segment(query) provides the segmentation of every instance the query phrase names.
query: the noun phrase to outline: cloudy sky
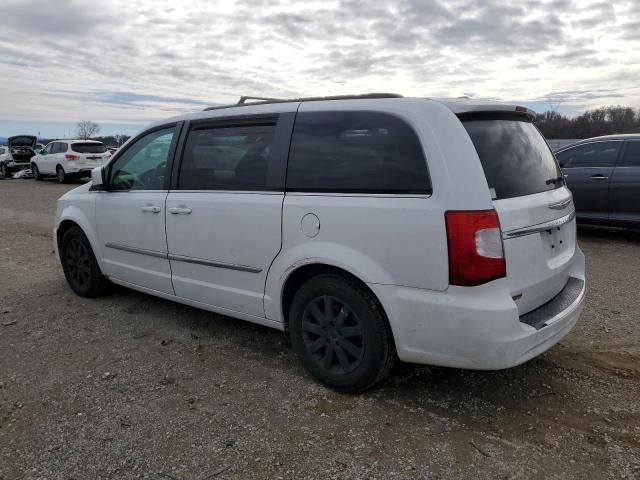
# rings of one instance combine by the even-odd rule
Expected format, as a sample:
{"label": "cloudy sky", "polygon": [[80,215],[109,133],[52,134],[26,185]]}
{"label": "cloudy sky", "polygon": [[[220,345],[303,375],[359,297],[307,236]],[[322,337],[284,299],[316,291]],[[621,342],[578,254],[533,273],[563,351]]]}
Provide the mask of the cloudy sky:
{"label": "cloudy sky", "polygon": [[595,106],[617,104],[640,108],[640,0],[525,0],[513,1],[491,0],[313,0],[297,1],[275,0],[104,0],[100,1],[48,0],[3,0],[0,12],[0,135],[41,132],[43,136],[65,136],[81,118],[99,122],[103,133],[132,133],[148,122],[213,104],[235,102],[240,95],[283,97],[390,91],[409,96],[474,96],[525,103],[541,112],[551,105],[571,115]]}

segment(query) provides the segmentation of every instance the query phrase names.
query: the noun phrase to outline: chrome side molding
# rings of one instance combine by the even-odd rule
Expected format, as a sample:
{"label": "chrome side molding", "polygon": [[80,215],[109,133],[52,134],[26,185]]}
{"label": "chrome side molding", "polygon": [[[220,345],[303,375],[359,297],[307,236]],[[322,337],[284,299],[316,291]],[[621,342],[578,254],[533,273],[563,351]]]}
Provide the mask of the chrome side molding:
{"label": "chrome side molding", "polygon": [[170,254],[134,247],[111,243],[106,243],[105,247],[118,250],[171,260],[208,266],[213,267],[253,273],[258,273],[262,272],[262,268],[253,267],[244,265],[232,264],[191,257],[180,255]]}
{"label": "chrome side molding", "polygon": [[503,232],[502,236],[503,240],[506,240],[533,234],[553,229],[561,226],[572,221],[575,218],[576,214],[575,210],[567,215],[550,221],[535,225],[507,231]]}
{"label": "chrome side molding", "polygon": [[247,272],[254,273],[260,273],[262,270],[262,268],[253,267],[244,265],[232,264],[214,261],[191,257],[180,255],[168,254],[168,259],[171,260],[202,265],[214,267]]}
{"label": "chrome side molding", "polygon": [[122,245],[118,244],[110,243],[106,243],[105,247],[118,250],[134,253],[165,259],[167,258],[167,254],[165,253],[139,248]]}

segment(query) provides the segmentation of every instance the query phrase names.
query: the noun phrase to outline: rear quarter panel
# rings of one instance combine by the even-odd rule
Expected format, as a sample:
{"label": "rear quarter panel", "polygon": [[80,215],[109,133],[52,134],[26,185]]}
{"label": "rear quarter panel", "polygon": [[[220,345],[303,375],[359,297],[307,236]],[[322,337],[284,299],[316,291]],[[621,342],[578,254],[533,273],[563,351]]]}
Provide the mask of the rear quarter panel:
{"label": "rear quarter panel", "polygon": [[[406,120],[415,130],[425,152],[433,189],[431,196],[330,194],[287,192],[283,206],[283,245],[270,270],[265,287],[265,315],[271,319],[283,322],[281,299],[283,287],[289,275],[298,268],[309,263],[320,263],[342,268],[368,284],[399,285],[415,288],[442,291],[448,288],[448,255],[444,213],[448,210],[479,210],[493,208],[483,171],[472,143],[461,123],[449,109],[435,102],[417,99],[394,99],[390,101],[380,100],[373,103],[358,101],[312,102],[301,104],[300,111],[321,110],[325,111],[360,110],[390,113]],[[310,239],[301,229],[302,218],[310,212],[319,218],[320,228],[318,235]]]}

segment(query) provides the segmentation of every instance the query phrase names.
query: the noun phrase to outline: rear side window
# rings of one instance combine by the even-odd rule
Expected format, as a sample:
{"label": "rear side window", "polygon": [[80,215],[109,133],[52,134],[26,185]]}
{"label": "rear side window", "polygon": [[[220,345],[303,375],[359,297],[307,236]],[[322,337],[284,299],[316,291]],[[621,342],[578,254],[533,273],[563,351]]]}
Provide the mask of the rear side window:
{"label": "rear side window", "polygon": [[620,163],[620,166],[640,166],[640,140],[636,141],[630,141],[626,142],[625,150]]}
{"label": "rear side window", "polygon": [[577,168],[600,167],[613,167],[615,163],[622,141],[604,141],[585,144],[576,146],[560,152],[556,155],[562,168]]}
{"label": "rear side window", "polygon": [[53,145],[51,153],[62,153],[67,151],[67,144],[61,142],[57,142]]}
{"label": "rear side window", "polygon": [[71,143],[71,148],[74,152],[81,153],[104,153],[108,150],[105,145],[100,143]]}
{"label": "rear side window", "polygon": [[178,190],[229,190],[262,191],[267,189],[267,180],[270,167],[270,156],[275,128],[275,125],[255,125],[227,127],[204,127],[191,130],[188,136],[183,155],[178,182]]}
{"label": "rear side window", "polygon": [[542,136],[533,124],[519,117],[488,114],[478,115],[471,114],[459,116],[474,145],[480,159],[493,199],[503,199],[524,196],[559,188],[564,185],[560,170],[550,149]]}
{"label": "rear side window", "polygon": [[286,183],[288,190],[307,192],[367,193],[402,193],[431,194],[431,186],[423,150],[416,133],[405,121],[386,113],[357,111],[353,112],[302,112],[297,114],[290,151]]}

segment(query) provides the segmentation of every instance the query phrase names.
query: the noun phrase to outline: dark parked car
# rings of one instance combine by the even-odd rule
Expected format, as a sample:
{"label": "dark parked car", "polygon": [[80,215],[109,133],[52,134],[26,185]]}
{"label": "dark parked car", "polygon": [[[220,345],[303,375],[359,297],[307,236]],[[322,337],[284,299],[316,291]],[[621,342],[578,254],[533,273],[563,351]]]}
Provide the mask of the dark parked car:
{"label": "dark parked car", "polygon": [[8,138],[8,151],[5,157],[0,163],[0,170],[6,179],[11,177],[14,173],[24,169],[30,168],[31,158],[36,154],[34,150],[37,139],[35,136],[25,135],[19,135]]}
{"label": "dark parked car", "polygon": [[589,224],[619,227],[640,227],[640,134],[628,134],[591,138],[562,149],[555,153],[563,172],[567,184],[572,192],[579,222]]}

